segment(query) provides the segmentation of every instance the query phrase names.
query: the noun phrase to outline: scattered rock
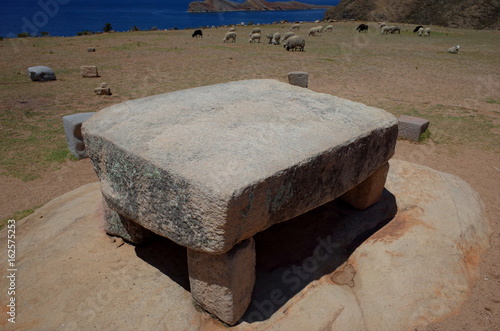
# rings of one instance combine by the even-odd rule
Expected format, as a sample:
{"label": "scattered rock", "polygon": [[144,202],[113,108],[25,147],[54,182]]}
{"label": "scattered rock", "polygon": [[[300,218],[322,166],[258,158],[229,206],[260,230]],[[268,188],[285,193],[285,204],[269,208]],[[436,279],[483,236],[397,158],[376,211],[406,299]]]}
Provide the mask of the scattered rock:
{"label": "scattered rock", "polygon": [[306,88],[308,87],[308,82],[309,74],[306,72],[291,72],[289,73],[288,74],[288,79],[290,84]]}
{"label": "scattered rock", "polygon": [[56,80],[56,76],[54,72],[51,68],[44,66],[35,66],[33,67],[29,67],[28,70],[29,75],[32,81],[45,81]]}
{"label": "scattered rock", "polygon": [[97,67],[95,66],[81,66],[80,68],[82,77],[85,78],[99,77]]}
{"label": "scattered rock", "polygon": [[409,116],[403,115],[398,118],[398,137],[406,139],[413,141],[417,141],[422,133],[426,131],[431,121],[425,119]]}
{"label": "scattered rock", "polygon": [[94,90],[97,95],[112,95],[110,88],[107,85],[107,83],[101,83],[101,86],[97,88]]}

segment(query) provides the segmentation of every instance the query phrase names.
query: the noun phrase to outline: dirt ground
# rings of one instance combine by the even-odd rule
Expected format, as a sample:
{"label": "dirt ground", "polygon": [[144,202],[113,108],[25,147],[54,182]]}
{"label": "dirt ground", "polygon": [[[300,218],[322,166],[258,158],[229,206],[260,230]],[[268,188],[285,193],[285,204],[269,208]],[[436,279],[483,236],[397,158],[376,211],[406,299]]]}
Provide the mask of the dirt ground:
{"label": "dirt ground", "polygon": [[[355,33],[357,22],[335,23],[333,34],[324,33],[321,37],[307,37],[308,24],[298,33],[306,38],[306,52],[287,52],[280,46],[269,45],[265,39],[259,44],[248,44],[249,27],[237,27],[238,39],[234,44],[221,43],[227,28],[204,29],[204,38],[191,38],[191,31],[168,31],[120,33],[83,37],[30,39],[0,42],[0,56],[5,59],[0,66],[1,112],[26,112],[27,107],[59,122],[61,116],[78,112],[96,111],[114,103],[160,93],[215,83],[257,78],[271,78],[285,81],[289,71],[305,71],[309,73],[309,89],[331,94],[385,109],[397,116],[404,114],[431,119],[431,139],[419,143],[399,140],[395,157],[459,176],[466,181],[482,196],[493,231],[490,250],[483,256],[480,275],[467,300],[455,314],[419,330],[494,330],[500,326],[500,108],[500,31],[458,30],[434,27],[430,38],[420,38],[412,33],[413,27],[402,25],[402,35],[381,36],[371,23],[368,35]],[[35,208],[66,192],[97,179],[89,160],[67,161],[55,167],[37,169],[35,158],[32,165],[40,177],[26,182],[13,176],[7,163],[2,163],[0,187],[0,215],[3,219],[17,211]],[[25,71],[27,67],[40,64],[51,66],[58,74],[58,81],[40,84],[26,83]],[[79,75],[79,65],[98,65],[101,77],[96,79],[82,79]],[[113,96],[93,96],[93,89],[105,80],[111,88]],[[29,145],[25,150],[14,149],[1,156],[14,159],[29,154]],[[263,26],[263,34],[290,29],[288,25]],[[463,47],[456,56],[445,51],[456,43]],[[96,47],[97,53],[87,53],[86,47]],[[20,137],[30,129],[19,126]],[[61,127],[56,139],[64,139],[61,122]]]}

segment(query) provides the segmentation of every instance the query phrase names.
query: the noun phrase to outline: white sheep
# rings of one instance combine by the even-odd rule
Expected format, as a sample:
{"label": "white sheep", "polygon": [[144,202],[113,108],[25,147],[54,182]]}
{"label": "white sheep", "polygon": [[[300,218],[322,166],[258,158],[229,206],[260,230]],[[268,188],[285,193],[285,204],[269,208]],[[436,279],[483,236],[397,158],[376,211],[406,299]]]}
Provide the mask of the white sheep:
{"label": "white sheep", "polygon": [[305,44],[305,40],[301,37],[297,35],[295,35],[290,37],[289,37],[284,45],[284,48],[288,49],[286,50],[288,51],[292,50],[293,51],[297,50],[304,51]]}
{"label": "white sheep", "polygon": [[421,37],[423,35],[424,31],[424,27],[420,27],[418,30],[418,36]]}
{"label": "white sheep", "polygon": [[394,26],[385,26],[381,28],[381,34],[388,34],[390,31],[392,34],[393,29],[397,27]]}
{"label": "white sheep", "polygon": [[324,31],[327,32],[332,32],[333,30],[333,26],[332,25],[328,25],[325,29]]}
{"label": "white sheep", "polygon": [[252,34],[249,40],[249,43],[256,43],[254,42],[260,43],[261,38],[261,34],[259,33],[256,33]]}
{"label": "white sheep", "polygon": [[287,42],[285,41],[292,36],[296,35],[295,34],[294,32],[289,32],[285,33],[282,39],[283,42]]}
{"label": "white sheep", "polygon": [[300,30],[300,24],[294,24],[293,26],[292,24],[291,31],[296,31]]}
{"label": "white sheep", "polygon": [[274,33],[272,41],[273,46],[274,45],[278,45],[280,44],[281,34],[279,32],[275,32],[277,33]]}
{"label": "white sheep", "polygon": [[235,32],[235,28],[233,27],[232,27],[227,31],[230,32]]}
{"label": "white sheep", "polygon": [[457,46],[454,46],[448,49],[448,52],[454,54],[458,54],[458,52],[461,47],[460,45],[455,45]]}
{"label": "white sheep", "polygon": [[249,36],[252,36],[254,34],[261,33],[261,29],[259,28],[253,28],[251,32],[250,31]]}
{"label": "white sheep", "polygon": [[423,36],[426,37],[430,37],[430,34],[431,30],[428,26],[427,28],[424,28],[423,32]]}
{"label": "white sheep", "polygon": [[379,28],[380,29],[381,29],[387,25],[384,21],[383,23],[380,23]]}
{"label": "white sheep", "polygon": [[237,41],[236,40],[236,33],[234,32],[227,32],[223,40],[224,43],[229,42],[230,39],[233,42]]}
{"label": "white sheep", "polygon": [[321,26],[317,26],[315,27],[314,27],[309,30],[309,34],[307,35],[311,36],[315,36],[320,35],[323,31],[323,27]]}

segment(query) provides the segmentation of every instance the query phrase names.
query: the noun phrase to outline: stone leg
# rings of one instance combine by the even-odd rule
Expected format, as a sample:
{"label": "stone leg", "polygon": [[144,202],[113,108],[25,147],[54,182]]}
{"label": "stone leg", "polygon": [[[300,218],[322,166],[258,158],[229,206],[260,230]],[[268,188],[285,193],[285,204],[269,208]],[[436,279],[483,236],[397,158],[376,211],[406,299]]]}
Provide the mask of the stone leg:
{"label": "stone leg", "polygon": [[194,300],[203,308],[228,324],[233,325],[243,316],[251,301],[252,293],[255,281],[255,245],[252,237],[235,246],[228,253],[217,255],[209,254],[188,249],[188,262],[191,291]]}
{"label": "stone leg", "polygon": [[105,229],[108,234],[118,236],[128,242],[135,244],[139,244],[144,243],[147,239],[151,237],[153,233],[147,229],[125,217],[119,214],[115,211],[110,208],[109,207],[104,198],[102,199],[103,205],[104,216],[105,222]]}
{"label": "stone leg", "polygon": [[367,208],[371,206],[380,200],[385,184],[387,176],[389,169],[389,163],[386,163],[381,167],[373,174],[365,180],[352,189],[341,196],[341,199],[348,203],[355,208],[362,210]]}

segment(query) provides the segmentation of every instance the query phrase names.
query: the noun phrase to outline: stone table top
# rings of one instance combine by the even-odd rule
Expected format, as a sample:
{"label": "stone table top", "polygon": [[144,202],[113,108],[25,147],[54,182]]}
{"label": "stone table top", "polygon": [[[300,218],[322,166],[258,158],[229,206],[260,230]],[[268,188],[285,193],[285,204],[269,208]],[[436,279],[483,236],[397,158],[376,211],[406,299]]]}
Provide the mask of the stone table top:
{"label": "stone table top", "polygon": [[217,253],[228,251],[232,246],[275,223],[284,221],[332,200],[358,184],[372,174],[393,155],[397,134],[397,119],[383,110],[273,80],[248,80],[189,89],[130,101],[103,109],[83,124],[83,133],[88,153],[101,180],[102,192],[111,207],[149,229],[193,249]]}

